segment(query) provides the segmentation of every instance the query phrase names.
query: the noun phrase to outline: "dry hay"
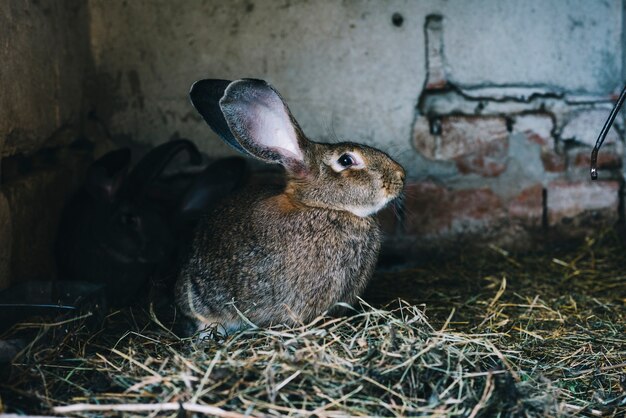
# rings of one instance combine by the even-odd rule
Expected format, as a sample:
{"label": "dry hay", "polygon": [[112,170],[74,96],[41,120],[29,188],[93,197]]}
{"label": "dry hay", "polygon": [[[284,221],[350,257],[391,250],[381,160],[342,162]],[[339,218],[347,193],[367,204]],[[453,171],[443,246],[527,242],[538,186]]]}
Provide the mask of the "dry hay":
{"label": "dry hay", "polygon": [[[99,327],[84,319],[51,325],[34,324],[20,326],[38,332],[35,341],[17,357],[5,383],[1,384],[0,395],[12,411],[83,416],[179,416],[180,410],[225,417],[280,415],[351,416],[619,416],[626,413],[626,274],[621,272],[626,256],[621,241],[613,235],[588,241],[578,249],[515,257],[493,246],[487,253],[462,256],[445,262],[429,261],[418,268],[380,274],[365,296],[370,304],[364,303],[349,316],[320,318],[313,323],[293,329],[282,327],[246,330],[219,342],[178,339],[153,312],[138,309],[111,312]],[[400,295],[405,297],[381,309],[377,306]]]}

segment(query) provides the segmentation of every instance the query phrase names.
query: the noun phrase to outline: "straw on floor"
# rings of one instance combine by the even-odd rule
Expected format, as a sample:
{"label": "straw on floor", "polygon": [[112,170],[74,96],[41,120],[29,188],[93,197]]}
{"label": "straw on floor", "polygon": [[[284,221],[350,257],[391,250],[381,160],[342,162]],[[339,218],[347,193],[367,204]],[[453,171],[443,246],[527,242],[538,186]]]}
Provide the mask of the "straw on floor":
{"label": "straw on floor", "polygon": [[626,413],[626,294],[625,249],[620,239],[609,234],[572,249],[516,257],[494,246],[480,254],[466,254],[443,261],[433,260],[414,268],[379,274],[361,302],[344,317],[320,317],[312,323],[293,328],[250,329],[221,340],[178,339],[162,317],[149,309],[113,311],[96,327],[86,318],[55,324],[27,323],[12,331],[36,330],[36,338],[15,360],[5,383],[1,383],[0,399],[11,411],[82,416],[179,416],[180,411],[223,417],[260,416],[485,416],[617,416]]}

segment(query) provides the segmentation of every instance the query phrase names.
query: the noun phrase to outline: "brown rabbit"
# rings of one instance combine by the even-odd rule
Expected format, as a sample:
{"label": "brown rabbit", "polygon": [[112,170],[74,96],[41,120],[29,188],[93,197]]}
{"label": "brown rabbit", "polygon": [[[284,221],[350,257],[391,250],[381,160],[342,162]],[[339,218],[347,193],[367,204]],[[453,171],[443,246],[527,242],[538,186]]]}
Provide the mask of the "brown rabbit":
{"label": "brown rabbit", "polygon": [[363,290],[374,270],[381,239],[379,228],[373,215],[401,193],[405,176],[403,168],[382,151],[366,146],[348,142],[332,144],[318,143],[307,139],[278,93],[263,80],[243,79],[232,82],[221,80],[202,80],[195,83],[190,92],[191,101],[208,123],[227,143],[245,154],[267,162],[282,164],[286,170],[287,182],[283,189],[267,188],[245,189],[225,201],[205,216],[198,225],[189,251],[181,266],[176,287],[176,300],[182,311],[200,327],[217,326],[221,332],[228,332],[250,324],[246,319],[259,326],[305,323],[335,306],[339,302],[352,303]]}

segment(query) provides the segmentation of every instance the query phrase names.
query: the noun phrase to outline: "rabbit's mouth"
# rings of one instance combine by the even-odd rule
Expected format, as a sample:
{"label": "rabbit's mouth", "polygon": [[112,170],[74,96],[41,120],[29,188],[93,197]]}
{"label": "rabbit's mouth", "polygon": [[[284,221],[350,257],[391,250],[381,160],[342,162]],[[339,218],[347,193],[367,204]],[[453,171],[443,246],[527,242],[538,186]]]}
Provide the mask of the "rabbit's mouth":
{"label": "rabbit's mouth", "polygon": [[[399,175],[399,180],[395,180],[384,182],[378,193],[378,196],[372,198],[375,201],[344,205],[344,210],[345,210],[359,217],[365,218],[373,215],[381,210],[391,202],[401,196],[404,185],[403,174]],[[369,198],[364,200],[369,200]]]}

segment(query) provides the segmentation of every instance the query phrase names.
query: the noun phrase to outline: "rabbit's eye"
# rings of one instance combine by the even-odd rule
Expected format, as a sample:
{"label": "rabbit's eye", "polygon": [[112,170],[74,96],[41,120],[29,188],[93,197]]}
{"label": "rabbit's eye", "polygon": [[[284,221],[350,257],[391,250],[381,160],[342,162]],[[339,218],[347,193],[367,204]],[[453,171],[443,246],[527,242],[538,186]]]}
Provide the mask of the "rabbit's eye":
{"label": "rabbit's eye", "polygon": [[338,173],[343,172],[347,172],[347,170],[359,170],[365,168],[365,163],[363,158],[361,154],[355,151],[342,153],[338,158],[331,160],[330,166],[334,171]]}
{"label": "rabbit's eye", "polygon": [[355,164],[354,158],[350,155],[348,154],[344,154],[340,156],[338,160],[337,160],[342,167],[349,167]]}

